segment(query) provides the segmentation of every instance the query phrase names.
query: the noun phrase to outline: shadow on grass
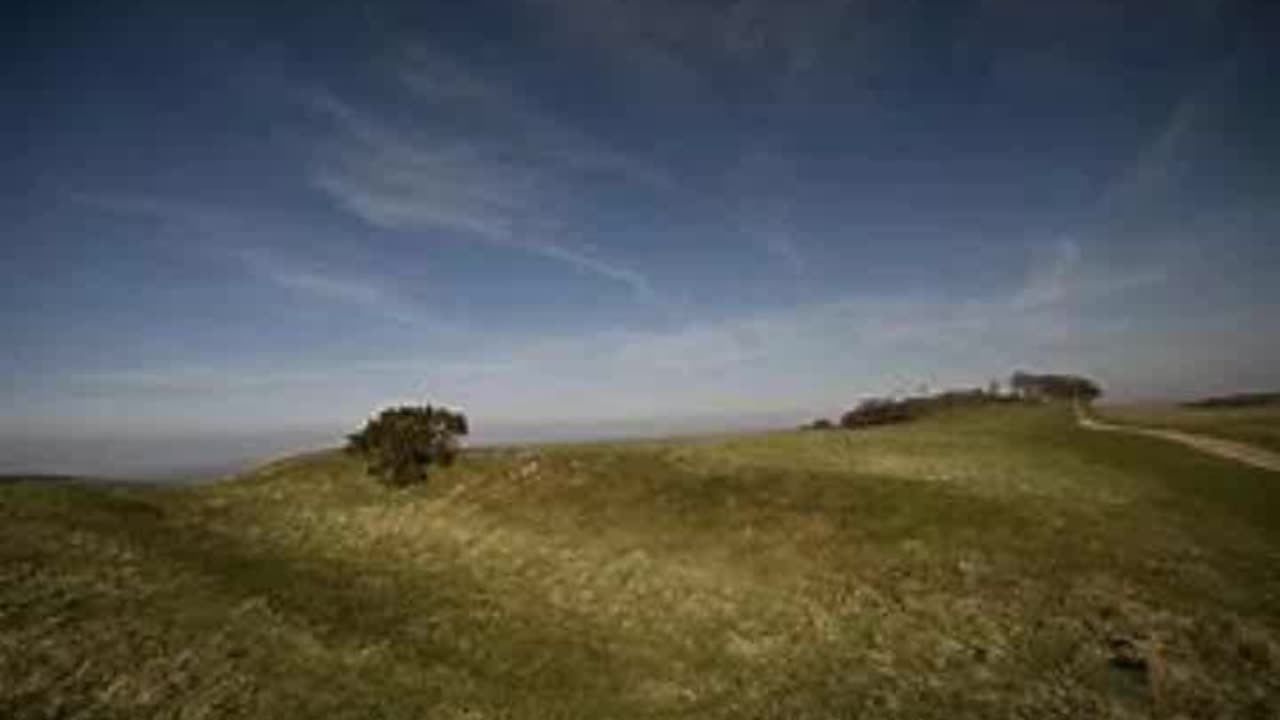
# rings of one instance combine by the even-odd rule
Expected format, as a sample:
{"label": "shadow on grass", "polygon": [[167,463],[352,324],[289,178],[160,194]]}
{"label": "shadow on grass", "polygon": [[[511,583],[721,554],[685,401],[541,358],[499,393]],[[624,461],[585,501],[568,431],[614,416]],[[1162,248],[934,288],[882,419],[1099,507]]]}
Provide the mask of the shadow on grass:
{"label": "shadow on grass", "polygon": [[[169,576],[170,588],[131,605],[137,616],[120,617],[119,627],[138,623],[168,633],[150,652],[181,653],[181,647],[165,647],[171,640],[235,626],[240,668],[258,680],[259,711],[278,716],[422,716],[447,704],[457,712],[487,708],[506,713],[523,707],[530,713],[620,712],[628,708],[627,675],[601,671],[616,664],[604,642],[561,624],[568,618],[514,613],[460,567],[433,573],[397,570],[394,557],[369,557],[367,562],[307,555],[306,548],[286,548],[254,531],[275,518],[241,507],[215,517],[193,497],[158,498],[139,493],[105,492],[90,488],[71,488],[52,497],[43,491],[43,509],[28,505],[26,520],[43,522],[45,531],[67,535],[79,532],[120,541],[133,549],[149,571]],[[46,572],[56,572],[56,562],[48,561]]]}

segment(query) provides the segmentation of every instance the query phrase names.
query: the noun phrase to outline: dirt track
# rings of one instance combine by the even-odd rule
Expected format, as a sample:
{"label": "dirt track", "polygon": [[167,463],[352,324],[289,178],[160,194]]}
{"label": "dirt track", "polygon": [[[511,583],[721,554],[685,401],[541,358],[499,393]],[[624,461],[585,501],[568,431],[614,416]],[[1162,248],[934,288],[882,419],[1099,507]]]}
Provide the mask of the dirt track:
{"label": "dirt track", "polygon": [[1080,426],[1091,430],[1115,432],[1124,432],[1159,438],[1183,444],[1200,451],[1274,472],[1280,472],[1280,454],[1243,443],[1175,430],[1119,425],[1104,422],[1089,416],[1077,405],[1076,414]]}

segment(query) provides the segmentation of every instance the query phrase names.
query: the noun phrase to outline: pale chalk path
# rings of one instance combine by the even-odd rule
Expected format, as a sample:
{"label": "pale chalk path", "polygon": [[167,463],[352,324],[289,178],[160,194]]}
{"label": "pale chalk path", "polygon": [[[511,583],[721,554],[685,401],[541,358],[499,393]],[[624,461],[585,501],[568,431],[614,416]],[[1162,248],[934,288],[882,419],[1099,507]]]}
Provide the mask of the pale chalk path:
{"label": "pale chalk path", "polygon": [[1118,425],[1101,421],[1089,416],[1077,404],[1076,411],[1077,420],[1080,426],[1091,430],[1129,433],[1154,437],[1182,444],[1203,452],[1243,463],[1255,467],[1275,472],[1280,472],[1280,454],[1243,443],[1175,430]]}

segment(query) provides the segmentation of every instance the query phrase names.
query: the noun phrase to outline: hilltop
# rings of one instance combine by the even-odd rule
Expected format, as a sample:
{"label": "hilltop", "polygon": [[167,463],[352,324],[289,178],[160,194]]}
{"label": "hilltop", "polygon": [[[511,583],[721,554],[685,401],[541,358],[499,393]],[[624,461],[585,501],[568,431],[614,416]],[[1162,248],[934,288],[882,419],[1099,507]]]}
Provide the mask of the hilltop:
{"label": "hilltop", "polygon": [[1010,405],[946,410],[910,423],[865,429],[473,450],[421,486],[389,491],[363,477],[360,463],[336,450],[291,457],[210,486],[173,488],[17,483],[0,490],[0,717],[40,717],[522,717],[1071,717],[1274,716],[1280,709],[1280,487],[1274,476],[1153,439],[1080,430],[1064,405]]}

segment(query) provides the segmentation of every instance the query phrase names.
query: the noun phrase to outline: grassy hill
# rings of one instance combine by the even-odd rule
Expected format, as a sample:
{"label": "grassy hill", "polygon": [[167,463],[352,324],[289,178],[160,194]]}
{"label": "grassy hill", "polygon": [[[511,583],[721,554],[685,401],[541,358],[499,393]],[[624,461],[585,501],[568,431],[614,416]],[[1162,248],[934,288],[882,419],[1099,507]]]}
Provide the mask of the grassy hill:
{"label": "grassy hill", "polygon": [[1280,478],[1157,440],[1077,429],[1064,407],[1004,407],[951,412],[916,423],[856,432],[786,432],[738,437],[476,451],[423,488],[389,492],[362,478],[357,464],[337,452],[295,457],[217,485],[173,489],[20,482],[0,485],[0,717],[544,718],[1117,717],[1276,717],[1280,702]]}
{"label": "grassy hill", "polygon": [[1280,452],[1280,399],[1268,400],[1270,395],[1258,394],[1250,397],[1258,399],[1258,402],[1231,404],[1230,397],[1222,404],[1151,404],[1107,405],[1099,408],[1099,415],[1108,421],[1139,426],[1170,428],[1237,441]]}

